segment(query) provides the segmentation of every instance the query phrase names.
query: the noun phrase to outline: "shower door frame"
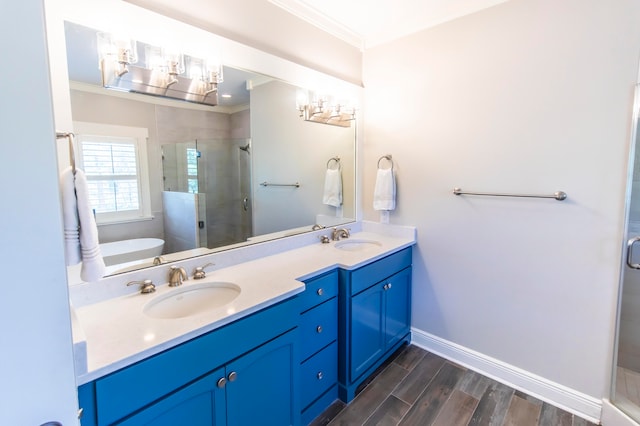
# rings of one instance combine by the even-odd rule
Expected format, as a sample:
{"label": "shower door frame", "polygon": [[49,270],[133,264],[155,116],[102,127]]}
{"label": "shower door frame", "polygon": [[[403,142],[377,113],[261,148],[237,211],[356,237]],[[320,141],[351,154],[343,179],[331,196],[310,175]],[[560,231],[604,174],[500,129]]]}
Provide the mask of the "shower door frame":
{"label": "shower door frame", "polygon": [[629,151],[627,166],[627,175],[625,197],[624,222],[622,244],[620,255],[620,271],[618,285],[618,297],[616,314],[614,342],[611,373],[611,385],[608,400],[604,399],[601,418],[602,424],[624,426],[636,426],[640,424],[640,404],[631,409],[625,401],[620,406],[620,401],[616,399],[618,362],[622,304],[622,300],[624,292],[624,279],[627,272],[627,254],[631,247],[627,246],[632,195],[635,160],[636,151],[639,149],[637,145],[640,141],[637,140],[640,115],[640,83],[636,83],[634,94]]}

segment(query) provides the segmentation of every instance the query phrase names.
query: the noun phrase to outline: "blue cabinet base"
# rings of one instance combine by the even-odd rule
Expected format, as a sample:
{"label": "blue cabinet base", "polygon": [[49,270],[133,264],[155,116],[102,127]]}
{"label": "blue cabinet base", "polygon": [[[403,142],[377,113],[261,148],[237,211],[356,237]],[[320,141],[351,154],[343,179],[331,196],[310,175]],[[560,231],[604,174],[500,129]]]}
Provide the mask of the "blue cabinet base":
{"label": "blue cabinet base", "polygon": [[320,397],[313,403],[302,412],[301,425],[309,425],[314,419],[325,411],[332,403],[338,399],[338,387],[336,384]]}
{"label": "blue cabinet base", "polygon": [[358,392],[361,384],[367,381],[367,380],[375,371],[379,367],[397,350],[403,345],[411,343],[411,335],[409,332],[394,345],[376,362],[372,364],[362,376],[358,380],[351,383],[352,384],[339,383],[338,392],[339,397],[343,402],[348,403],[354,399]]}

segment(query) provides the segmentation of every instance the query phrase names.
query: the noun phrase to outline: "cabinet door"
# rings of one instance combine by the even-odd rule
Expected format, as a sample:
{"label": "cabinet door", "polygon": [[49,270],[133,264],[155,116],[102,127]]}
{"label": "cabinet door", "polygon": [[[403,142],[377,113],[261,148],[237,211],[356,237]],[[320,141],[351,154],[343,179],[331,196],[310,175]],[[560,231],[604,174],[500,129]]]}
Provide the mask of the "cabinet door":
{"label": "cabinet door", "polygon": [[350,357],[350,380],[354,381],[376,360],[383,354],[385,345],[384,338],[384,319],[383,315],[384,301],[384,291],[383,286],[386,282],[382,282],[375,285],[351,298],[351,324]]}
{"label": "cabinet door", "polygon": [[297,336],[297,328],[269,342],[227,365],[226,370],[228,381],[226,387],[227,409],[227,421],[229,426],[253,425],[278,426],[299,424],[300,412],[297,384],[298,380],[299,358],[296,352],[295,340]]}
{"label": "cabinet door", "polygon": [[121,425],[175,426],[176,425],[207,426],[215,425],[222,426],[226,424],[225,413],[225,400],[224,387],[220,388],[217,385],[218,380],[224,376],[224,370],[220,368],[186,387],[166,397],[119,423]]}
{"label": "cabinet door", "polygon": [[397,273],[386,280],[383,287],[385,296],[385,348],[389,348],[395,344],[408,333],[410,329],[411,313],[410,305],[411,297],[411,267]]}

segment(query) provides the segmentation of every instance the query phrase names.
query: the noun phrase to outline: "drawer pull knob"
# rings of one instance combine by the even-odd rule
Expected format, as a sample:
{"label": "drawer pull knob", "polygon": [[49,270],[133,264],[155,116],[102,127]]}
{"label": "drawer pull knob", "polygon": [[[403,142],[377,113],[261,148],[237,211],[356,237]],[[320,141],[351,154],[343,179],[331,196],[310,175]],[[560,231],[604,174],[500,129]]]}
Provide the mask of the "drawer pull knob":
{"label": "drawer pull knob", "polygon": [[217,387],[220,388],[224,388],[225,385],[227,380],[223,377],[217,381]]}
{"label": "drawer pull knob", "polygon": [[229,373],[228,378],[229,382],[232,382],[236,380],[237,378],[237,374],[234,370],[233,372]]}
{"label": "drawer pull knob", "polygon": [[323,330],[322,326],[320,325],[318,325],[316,329],[317,333],[321,333]]}
{"label": "drawer pull knob", "polygon": [[317,373],[317,378],[318,380],[322,380],[323,378],[323,372],[321,371]]}
{"label": "drawer pull knob", "polygon": [[320,287],[317,291],[317,294],[320,296],[322,296],[324,293],[323,289],[321,288]]}
{"label": "drawer pull knob", "polygon": [[392,284],[390,283],[388,283],[384,285],[383,288],[386,291],[392,288]]}

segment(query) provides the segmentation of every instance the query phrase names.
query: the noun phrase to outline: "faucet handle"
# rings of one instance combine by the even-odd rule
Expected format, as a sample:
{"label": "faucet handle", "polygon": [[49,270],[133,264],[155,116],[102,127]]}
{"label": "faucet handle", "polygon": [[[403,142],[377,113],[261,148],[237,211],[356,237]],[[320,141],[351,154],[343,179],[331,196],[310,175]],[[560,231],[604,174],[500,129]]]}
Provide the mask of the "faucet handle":
{"label": "faucet handle", "polygon": [[206,277],[205,269],[206,267],[215,265],[214,263],[210,262],[206,264],[195,268],[193,276],[194,279],[202,279]]}
{"label": "faucet handle", "polygon": [[150,279],[145,279],[147,280],[140,280],[132,281],[127,283],[127,286],[134,285],[141,285],[140,290],[141,294],[146,294],[155,292],[156,289],[155,286]]}

